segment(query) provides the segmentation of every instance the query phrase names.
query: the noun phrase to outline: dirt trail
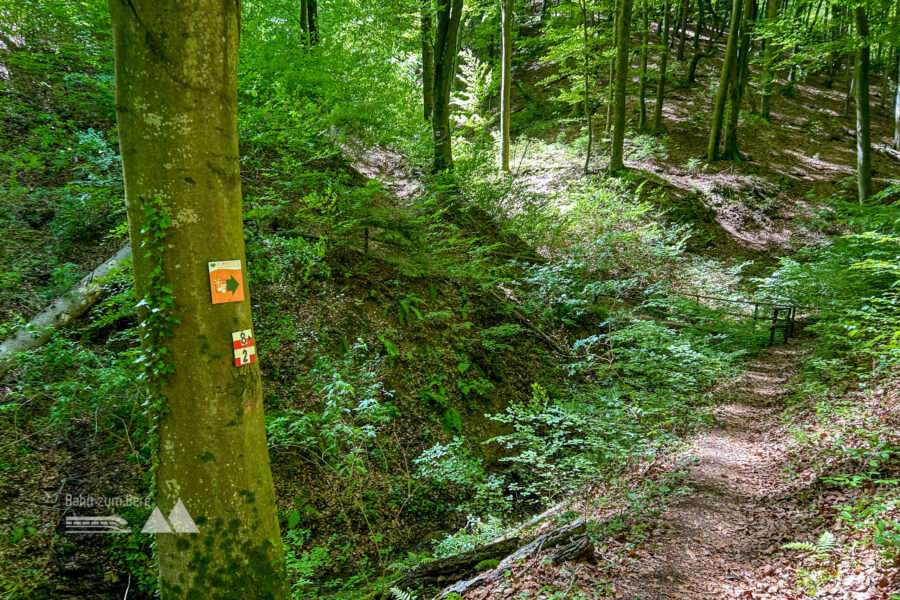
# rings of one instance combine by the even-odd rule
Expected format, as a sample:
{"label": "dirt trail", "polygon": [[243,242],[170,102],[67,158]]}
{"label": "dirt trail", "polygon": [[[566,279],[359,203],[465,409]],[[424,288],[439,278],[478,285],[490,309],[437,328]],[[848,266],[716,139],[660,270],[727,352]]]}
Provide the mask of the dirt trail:
{"label": "dirt trail", "polygon": [[[770,557],[790,535],[799,535],[790,502],[783,503],[793,486],[785,482],[784,471],[787,459],[785,435],[778,422],[789,379],[797,372],[805,350],[802,342],[794,341],[790,344],[765,351],[748,364],[747,370],[723,391],[726,400],[714,409],[719,424],[692,440],[689,448],[678,456],[679,469],[689,472],[685,483],[692,491],[673,500],[657,520],[665,525],[646,541],[631,563],[624,563],[610,582],[615,598],[691,600],[733,598],[758,598],[760,578],[768,574]],[[774,588],[772,598],[782,597]]]}

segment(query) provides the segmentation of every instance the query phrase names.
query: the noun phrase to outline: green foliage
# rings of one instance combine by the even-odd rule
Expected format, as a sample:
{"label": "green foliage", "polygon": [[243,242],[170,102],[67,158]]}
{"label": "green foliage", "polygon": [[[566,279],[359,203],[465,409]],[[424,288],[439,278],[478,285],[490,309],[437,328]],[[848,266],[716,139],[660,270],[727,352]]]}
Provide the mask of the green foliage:
{"label": "green foliage", "polygon": [[498,518],[490,516],[484,519],[468,515],[466,526],[454,534],[447,537],[436,544],[433,553],[436,558],[448,557],[486,545],[505,534],[507,530]]}
{"label": "green foliage", "polygon": [[377,377],[379,360],[369,356],[369,348],[359,341],[344,358],[336,362],[325,356],[320,357],[307,376],[301,378],[300,383],[311,387],[320,398],[321,412],[305,412],[293,409],[267,411],[266,424],[270,445],[295,447],[310,453],[317,458],[316,463],[350,477],[365,472],[365,459],[368,449],[375,441],[377,424],[389,422],[398,415],[396,407],[382,400],[391,396]]}
{"label": "green foliage", "polygon": [[876,373],[900,362],[900,315],[897,288],[900,277],[900,263],[897,259],[897,248],[900,241],[895,234],[900,218],[900,204],[896,199],[898,188],[891,185],[864,206],[838,199],[833,200],[831,210],[821,215],[819,227],[839,227],[850,232],[838,238],[831,244],[803,249],[796,258],[782,258],[778,269],[770,276],[759,281],[762,293],[811,309],[819,321],[811,328],[820,338],[817,361],[811,363],[812,368],[819,366],[823,375],[836,366],[836,360],[854,359],[844,367],[832,372],[837,377],[847,376],[846,367],[855,368],[860,375],[871,372],[874,363]]}
{"label": "green foliage", "polygon": [[496,559],[487,559],[479,562],[475,567],[475,572],[481,572],[491,570],[500,565],[500,561]]}
{"label": "green foliage", "polygon": [[397,588],[393,587],[390,590],[394,599],[399,600],[416,600],[416,596],[407,591],[401,590]]}
{"label": "green foliage", "polygon": [[786,549],[801,550],[809,552],[813,554],[817,560],[825,560],[835,552],[836,538],[832,533],[825,530],[814,543],[808,542],[793,542],[782,545],[781,548]]}

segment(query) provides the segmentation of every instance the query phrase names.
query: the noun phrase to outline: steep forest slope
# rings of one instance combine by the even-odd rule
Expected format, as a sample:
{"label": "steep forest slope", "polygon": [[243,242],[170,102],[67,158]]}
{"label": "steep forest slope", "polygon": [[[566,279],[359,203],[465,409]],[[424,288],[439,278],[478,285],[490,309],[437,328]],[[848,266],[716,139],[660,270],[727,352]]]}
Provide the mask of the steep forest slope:
{"label": "steep forest slope", "polygon": [[[295,598],[413,597],[428,565],[502,539],[525,538],[588,517],[569,555],[547,545],[510,570],[493,555],[430,584],[434,591],[482,572],[496,577],[463,593],[465,598],[704,597],[695,576],[716,569],[692,557],[660,568],[653,561],[695,542],[671,533],[704,496],[722,492],[697,479],[733,477],[725,459],[737,440],[770,443],[778,461],[728,498],[723,525],[753,528],[753,516],[791,524],[767,536],[743,573],[715,573],[721,582],[750,581],[735,597],[797,598],[864,588],[872,599],[898,593],[898,419],[895,291],[898,161],[888,153],[873,154],[875,199],[856,206],[854,118],[844,116],[846,83],[814,71],[774,94],[770,119],[742,110],[739,131],[744,161],[703,161],[726,39],[707,31],[695,83],[688,83],[689,58],[670,61],[662,131],[637,130],[638,110],[630,100],[624,174],[604,176],[609,144],[599,98],[591,138],[594,156],[583,169],[587,134],[572,87],[571,56],[553,57],[554,34],[536,6],[519,6],[521,47],[513,62],[511,174],[498,173],[495,160],[496,86],[492,7],[469,8],[454,88],[455,171],[430,175],[431,133],[422,121],[416,36],[418,6],[344,0],[320,3],[319,45],[302,45],[290,11],[265,2],[244,2],[239,97],[244,223],[270,453],[289,576]],[[107,278],[101,302],[39,349],[22,353],[0,381],[0,591],[8,598],[152,598],[157,587],[153,537],[139,531],[151,512],[149,467],[151,447],[132,276],[127,267]],[[0,337],[5,339],[123,245],[128,238],[115,112],[111,33],[104,3],[27,3],[28,17],[3,2],[0,69],[0,257]],[[774,302],[799,307],[798,340],[769,350],[769,324],[749,318],[755,303],[767,316]],[[66,516],[122,516],[132,532],[106,536],[66,533]],[[890,104],[872,95],[872,142],[888,147],[894,130]],[[784,511],[745,506],[766,483]],[[822,546],[799,557],[780,545],[819,538]],[[728,419],[742,389],[747,405],[765,410]],[[753,62],[748,94],[759,95],[763,65]],[[776,391],[765,387],[766,368],[781,361]],[[594,67],[598,91],[611,83],[599,60]],[[655,21],[649,42],[661,45]]]}

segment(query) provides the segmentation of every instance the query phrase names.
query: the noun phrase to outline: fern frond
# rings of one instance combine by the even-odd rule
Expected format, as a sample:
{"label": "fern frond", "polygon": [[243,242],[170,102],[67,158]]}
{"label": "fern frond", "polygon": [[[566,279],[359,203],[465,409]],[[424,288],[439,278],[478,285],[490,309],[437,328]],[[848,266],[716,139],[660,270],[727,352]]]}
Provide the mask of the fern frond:
{"label": "fern frond", "polygon": [[397,600],[416,600],[414,596],[410,592],[402,590],[398,588],[390,588],[393,597]]}
{"label": "fern frond", "polygon": [[811,543],[807,542],[792,542],[782,545],[781,548],[784,549],[801,550],[811,552],[817,552],[817,546]]}
{"label": "fern frond", "polygon": [[828,554],[833,551],[836,541],[836,537],[830,532],[826,531],[821,534],[816,543],[817,552],[821,554]]}
{"label": "fern frond", "polygon": [[807,542],[793,542],[782,545],[782,549],[800,550],[815,553],[817,556],[826,557],[834,552],[837,539],[831,532],[826,531],[821,534],[815,543]]}

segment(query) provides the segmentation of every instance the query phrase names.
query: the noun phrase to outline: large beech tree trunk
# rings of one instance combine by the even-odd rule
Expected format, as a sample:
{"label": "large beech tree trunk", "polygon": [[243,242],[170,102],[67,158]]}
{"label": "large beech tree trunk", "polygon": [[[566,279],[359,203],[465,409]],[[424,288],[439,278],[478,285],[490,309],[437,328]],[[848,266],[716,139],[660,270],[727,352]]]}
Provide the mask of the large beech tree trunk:
{"label": "large beech tree trunk", "polygon": [[458,33],[464,0],[442,0],[437,9],[437,26],[434,50],[434,110],[432,120],[434,143],[434,156],[433,169],[435,173],[453,169],[452,146],[452,137],[450,123],[450,98],[456,65]]}
{"label": "large beech tree trunk", "polygon": [[[240,4],[215,0],[110,0],[115,50],[116,105],[137,296],[143,302],[141,334],[145,363],[155,364],[156,371],[147,371],[153,402],[159,403],[156,484],[156,504],[165,516],[181,501],[196,525],[197,533],[157,533],[161,598],[282,599],[288,594],[264,425],[259,364],[235,367],[232,333],[252,328],[250,296],[244,288],[242,301],[212,304],[207,261],[239,260],[243,266],[243,287],[247,283],[237,131],[237,74]],[[160,320],[160,309],[171,317]]]}
{"label": "large beech tree trunk", "polygon": [[500,167],[505,173],[510,171],[509,159],[510,149],[510,115],[511,93],[511,68],[513,13],[514,0],[501,0],[501,31],[502,35],[501,82],[501,142]]}
{"label": "large beech tree trunk", "polygon": [[861,4],[855,7],[855,18],[857,31],[860,41],[856,54],[855,77],[857,148],[858,191],[860,204],[872,194],[871,151],[869,92],[869,57],[870,51],[868,37],[868,23],[867,12],[865,4]]}
{"label": "large beech tree trunk", "polygon": [[711,162],[719,158],[718,154],[730,84],[736,68],[739,31],[742,14],[743,0],[733,0],[731,20],[723,64],[712,119],[710,135],[706,159]]}
{"label": "large beech tree trunk", "polygon": [[611,154],[609,166],[609,172],[614,173],[624,168],[623,158],[624,142],[626,123],[626,100],[629,62],[630,54],[630,30],[633,0],[619,0],[620,10],[618,17],[616,60],[614,119]]}

